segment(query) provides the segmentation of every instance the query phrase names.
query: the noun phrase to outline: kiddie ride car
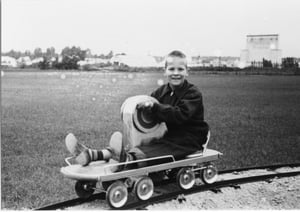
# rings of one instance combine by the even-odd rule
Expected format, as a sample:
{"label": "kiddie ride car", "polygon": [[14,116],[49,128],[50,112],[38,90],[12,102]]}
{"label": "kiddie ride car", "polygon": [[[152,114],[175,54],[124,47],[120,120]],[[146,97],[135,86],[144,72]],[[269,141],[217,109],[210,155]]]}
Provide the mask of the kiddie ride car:
{"label": "kiddie ride car", "polygon": [[[96,191],[106,191],[106,199],[111,208],[120,208],[124,206],[128,199],[128,191],[134,192],[138,199],[144,201],[150,199],[154,191],[154,186],[152,176],[159,174],[169,178],[175,178],[178,185],[181,189],[186,190],[192,188],[195,183],[196,176],[200,175],[203,182],[207,184],[213,184],[217,179],[218,174],[217,169],[211,161],[215,161],[223,154],[215,150],[207,149],[207,144],[210,137],[210,132],[208,131],[207,136],[207,140],[203,147],[203,151],[199,151],[192,154],[181,160],[175,160],[172,155],[158,157],[120,163],[111,159],[109,162],[101,161],[92,162],[87,166],[82,166],[78,164],[71,164],[72,156],[65,159],[68,166],[61,168],[61,172],[65,177],[76,180],[75,189],[78,196],[82,198],[88,198]],[[136,109],[137,103],[148,101],[157,101],[155,98],[143,95],[128,98],[123,104],[121,108],[121,113],[124,129],[123,131],[127,148],[150,142],[151,139],[162,137],[167,129],[165,123],[158,123],[152,119],[150,115],[144,111]],[[140,168],[127,169],[117,172],[114,171],[120,166],[131,166],[129,165],[148,162],[155,165],[144,166]],[[163,163],[154,164],[153,161],[163,161]]]}

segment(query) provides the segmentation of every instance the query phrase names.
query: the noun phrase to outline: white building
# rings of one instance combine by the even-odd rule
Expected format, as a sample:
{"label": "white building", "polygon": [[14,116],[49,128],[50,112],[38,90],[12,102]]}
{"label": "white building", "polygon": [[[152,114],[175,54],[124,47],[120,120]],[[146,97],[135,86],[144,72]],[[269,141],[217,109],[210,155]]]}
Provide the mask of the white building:
{"label": "white building", "polygon": [[13,67],[17,67],[17,60],[15,58],[8,56],[1,56],[1,65],[4,66]]}
{"label": "white building", "polygon": [[279,35],[277,34],[268,34],[264,35],[247,35],[247,44],[246,49],[245,49],[241,51],[240,59],[241,63],[243,63],[247,66],[249,66],[254,63],[262,63],[263,59],[268,60],[269,60],[274,64],[281,64],[281,51],[279,48]]}
{"label": "white building", "polygon": [[17,59],[17,61],[19,64],[23,64],[27,66],[32,65],[32,62],[29,56],[23,56],[25,57],[21,57]]}
{"label": "white building", "polygon": [[202,59],[201,61],[200,56],[194,56],[196,57],[192,57],[188,58],[190,57],[187,58],[188,66],[191,67],[199,67],[203,66]]}
{"label": "white building", "polygon": [[44,59],[43,57],[39,57],[37,58],[36,58],[31,61],[33,65],[34,64],[39,63],[45,60]]}
{"label": "white building", "polygon": [[111,60],[99,58],[93,58],[87,57],[89,58],[85,58],[85,60],[81,60],[76,63],[81,66],[89,64],[89,65],[100,64],[106,64]]}
{"label": "white building", "polygon": [[147,55],[130,55],[116,54],[116,55],[112,57],[110,61],[112,64],[121,65],[121,64],[130,66],[131,67],[158,67],[159,65],[156,61],[154,57]]}

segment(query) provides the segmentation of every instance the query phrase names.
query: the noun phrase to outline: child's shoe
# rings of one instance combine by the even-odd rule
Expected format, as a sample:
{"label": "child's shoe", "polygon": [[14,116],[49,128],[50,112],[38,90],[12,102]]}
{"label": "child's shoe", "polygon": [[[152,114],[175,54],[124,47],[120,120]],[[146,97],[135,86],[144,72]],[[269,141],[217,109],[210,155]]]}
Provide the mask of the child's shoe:
{"label": "child's shoe", "polygon": [[77,162],[83,166],[87,166],[92,160],[91,159],[90,154],[88,149],[86,149],[82,151],[75,159]]}
{"label": "child's shoe", "polygon": [[87,147],[79,143],[75,136],[73,135],[75,134],[70,133],[66,136],[65,141],[65,143],[68,150],[73,156],[77,156],[82,152],[87,149],[88,149]]}
{"label": "child's shoe", "polygon": [[[112,158],[117,161],[121,163],[126,161],[127,157],[127,155],[124,148],[124,142],[123,144],[122,134],[119,132],[115,132],[111,137],[109,145],[109,152],[110,150],[112,154]],[[124,169],[125,165],[120,165],[117,171],[120,171]]]}

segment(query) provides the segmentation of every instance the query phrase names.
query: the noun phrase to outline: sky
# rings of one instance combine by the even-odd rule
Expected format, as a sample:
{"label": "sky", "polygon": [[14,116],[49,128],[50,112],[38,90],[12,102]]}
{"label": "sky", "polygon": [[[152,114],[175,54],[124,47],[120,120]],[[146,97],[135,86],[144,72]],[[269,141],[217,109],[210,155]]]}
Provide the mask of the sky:
{"label": "sky", "polygon": [[53,46],[58,54],[66,46],[77,46],[83,49],[89,48],[93,54],[106,54],[111,50],[115,53],[165,55],[171,51],[176,49],[184,51],[188,55],[213,56],[240,56],[241,50],[246,48],[246,36],[260,34],[279,34],[279,47],[282,51],[282,56],[300,57],[300,0],[295,0],[1,0],[1,51],[6,52],[12,49],[20,51],[28,50],[32,51],[37,47],[41,47],[43,51]]}

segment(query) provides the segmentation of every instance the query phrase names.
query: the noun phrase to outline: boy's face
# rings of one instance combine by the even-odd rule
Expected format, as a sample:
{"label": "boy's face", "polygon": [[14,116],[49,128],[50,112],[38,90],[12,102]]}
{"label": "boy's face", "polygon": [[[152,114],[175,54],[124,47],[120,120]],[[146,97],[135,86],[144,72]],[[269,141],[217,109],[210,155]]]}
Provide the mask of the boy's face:
{"label": "boy's face", "polygon": [[167,76],[168,80],[169,83],[173,86],[181,86],[184,81],[186,76],[188,76],[187,69],[187,62],[185,58],[173,57],[168,57],[167,60],[167,65],[165,69],[165,76]]}

